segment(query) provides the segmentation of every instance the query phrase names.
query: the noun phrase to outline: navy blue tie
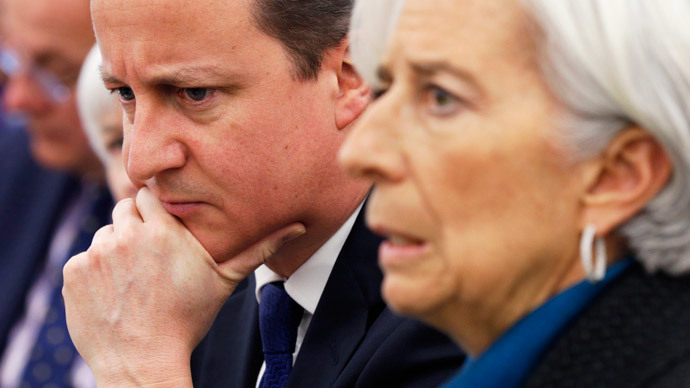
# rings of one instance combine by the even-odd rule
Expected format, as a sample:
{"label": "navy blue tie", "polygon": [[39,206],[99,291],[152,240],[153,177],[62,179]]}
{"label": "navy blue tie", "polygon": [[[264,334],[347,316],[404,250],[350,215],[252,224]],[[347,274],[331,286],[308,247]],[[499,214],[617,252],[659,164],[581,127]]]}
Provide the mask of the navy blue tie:
{"label": "navy blue tie", "polygon": [[292,356],[295,350],[297,330],[302,317],[303,310],[287,293],[282,282],[274,282],[264,286],[261,292],[261,300],[259,308],[259,320],[263,351],[266,366],[259,388],[280,388],[285,387],[292,369]]}
{"label": "navy blue tie", "polygon": [[68,256],[61,265],[51,269],[51,283],[52,287],[51,302],[44,322],[32,351],[30,360],[25,369],[20,387],[53,387],[58,388],[71,387],[70,372],[77,353],[67,331],[64,303],[61,291],[62,285],[62,267],[68,258],[84,251],[90,246],[94,234],[100,227],[108,222],[110,213],[112,209],[112,200],[105,188],[95,188],[89,194],[89,211],[80,222],[80,227],[76,237],[71,246]]}

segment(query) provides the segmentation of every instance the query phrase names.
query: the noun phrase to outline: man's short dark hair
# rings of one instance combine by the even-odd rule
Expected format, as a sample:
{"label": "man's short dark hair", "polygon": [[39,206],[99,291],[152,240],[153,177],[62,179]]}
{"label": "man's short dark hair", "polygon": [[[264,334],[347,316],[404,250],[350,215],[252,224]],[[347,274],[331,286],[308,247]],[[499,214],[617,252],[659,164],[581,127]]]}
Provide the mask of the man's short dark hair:
{"label": "man's short dark hair", "polygon": [[262,31],[280,41],[293,62],[296,78],[306,81],[316,79],[320,70],[325,52],[339,46],[348,33],[349,23],[353,5],[353,0],[254,0],[253,15],[257,24]]}

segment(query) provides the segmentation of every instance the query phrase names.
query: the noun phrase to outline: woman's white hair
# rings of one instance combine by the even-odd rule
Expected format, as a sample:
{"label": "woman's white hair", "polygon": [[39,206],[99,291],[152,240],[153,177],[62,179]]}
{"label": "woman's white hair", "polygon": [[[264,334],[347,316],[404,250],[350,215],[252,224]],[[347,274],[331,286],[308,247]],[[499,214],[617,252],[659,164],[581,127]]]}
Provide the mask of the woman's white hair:
{"label": "woman's white hair", "polygon": [[375,89],[378,87],[379,80],[377,76],[377,69],[388,42],[396,26],[399,15],[406,1],[402,0],[362,0],[355,2],[352,17],[349,37],[351,42],[350,51],[352,59],[362,77]]}
{"label": "woman's white hair", "polygon": [[[564,102],[572,114],[564,120],[564,137],[578,159],[590,157],[602,151],[616,134],[633,123],[642,127],[664,147],[674,166],[672,177],[663,190],[640,212],[619,228],[639,260],[650,271],[662,270],[674,274],[690,272],[690,31],[685,24],[690,12],[690,0],[519,0],[540,30],[539,42],[542,53],[542,72],[555,95]],[[352,25],[352,54],[355,64],[367,80],[376,81],[375,65],[378,61],[405,0],[389,0],[378,6],[379,1],[356,0]]]}
{"label": "woman's white hair", "polygon": [[88,54],[82,66],[77,83],[77,103],[80,120],[89,140],[91,147],[102,162],[106,163],[109,158],[103,140],[100,125],[100,119],[106,114],[114,109],[115,99],[105,87],[100,72],[100,67],[102,60],[99,47],[95,44]]}

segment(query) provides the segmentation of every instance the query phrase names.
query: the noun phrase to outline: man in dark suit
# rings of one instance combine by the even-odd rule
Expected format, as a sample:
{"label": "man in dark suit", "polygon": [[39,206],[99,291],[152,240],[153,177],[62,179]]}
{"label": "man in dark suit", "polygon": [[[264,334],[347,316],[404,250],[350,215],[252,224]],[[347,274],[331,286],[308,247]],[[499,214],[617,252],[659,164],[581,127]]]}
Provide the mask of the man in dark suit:
{"label": "man in dark suit", "polygon": [[7,114],[24,116],[27,128],[4,128],[0,134],[0,386],[6,388],[55,384],[59,387],[93,387],[94,383],[86,365],[76,357],[76,351],[69,341],[61,307],[61,268],[73,252],[85,249],[84,243],[93,232],[108,221],[112,203],[104,186],[102,167],[92,152],[78,120],[73,91],[82,61],[94,40],[90,22],[88,0],[57,1],[53,0],[7,0],[2,3],[1,21],[3,42],[0,63],[6,78],[2,93],[3,107]]}
{"label": "man in dark suit", "polygon": [[[125,112],[123,155],[129,176],[140,189],[136,201],[120,201],[113,213],[113,225],[100,230],[88,252],[72,259],[65,269],[65,294],[70,331],[76,344],[102,385],[156,384],[189,387],[194,379],[201,386],[251,387],[256,386],[435,386],[459,367],[462,358],[450,340],[420,324],[391,314],[380,296],[381,275],[376,266],[377,239],[356,219],[370,186],[368,182],[354,181],[339,170],[335,156],[340,144],[369,101],[369,90],[348,62],[347,35],[351,2],[347,0],[242,0],[158,1],[150,0],[96,0],[91,3],[94,26],[103,55],[103,77],[108,88],[118,93]],[[190,353],[208,331],[226,299],[226,304],[189,368]],[[240,284],[257,267],[256,273]]]}

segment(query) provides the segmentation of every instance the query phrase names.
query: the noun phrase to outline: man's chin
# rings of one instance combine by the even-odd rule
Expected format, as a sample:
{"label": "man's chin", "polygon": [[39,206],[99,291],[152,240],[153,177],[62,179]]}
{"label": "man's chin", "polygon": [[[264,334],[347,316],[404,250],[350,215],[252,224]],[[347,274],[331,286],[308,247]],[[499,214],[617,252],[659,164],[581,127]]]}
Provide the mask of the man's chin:
{"label": "man's chin", "polygon": [[213,232],[203,227],[196,227],[195,222],[189,222],[185,223],[184,219],[180,219],[183,225],[189,230],[192,235],[216,263],[222,263],[230,259],[239,254],[238,247],[228,246],[228,240],[221,237],[215,236]]}
{"label": "man's chin", "polygon": [[210,243],[204,244],[204,242],[201,242],[203,247],[204,247],[216,263],[223,263],[233,259],[244,252],[249,246],[227,246],[227,242],[224,244],[216,244]]}

